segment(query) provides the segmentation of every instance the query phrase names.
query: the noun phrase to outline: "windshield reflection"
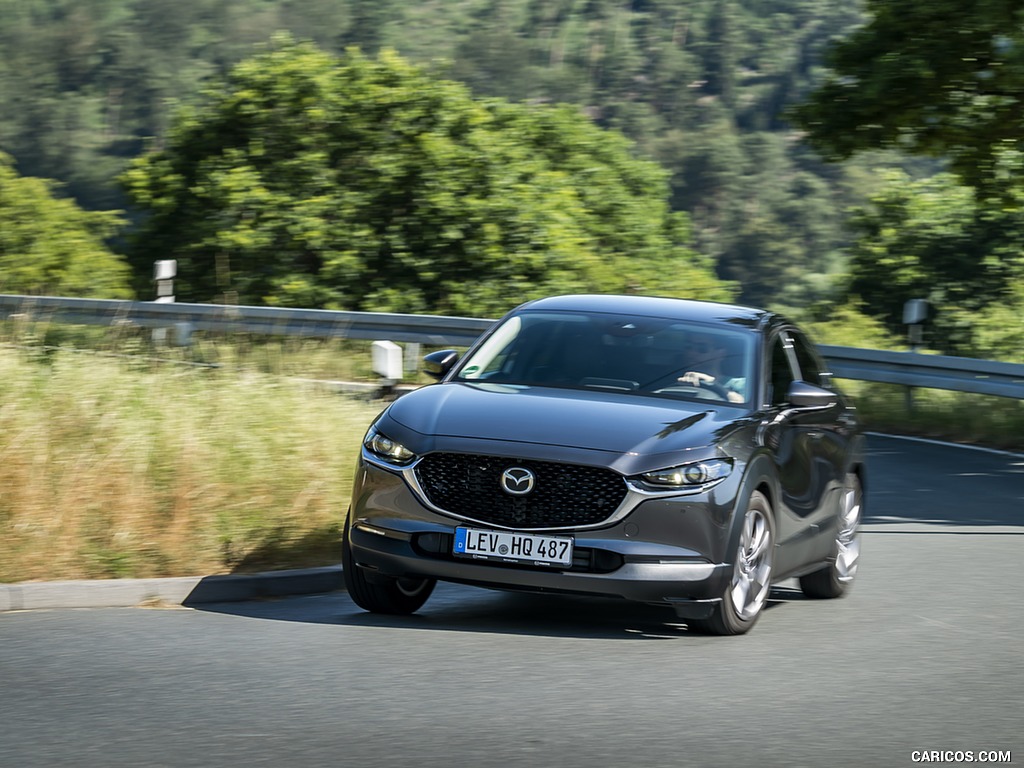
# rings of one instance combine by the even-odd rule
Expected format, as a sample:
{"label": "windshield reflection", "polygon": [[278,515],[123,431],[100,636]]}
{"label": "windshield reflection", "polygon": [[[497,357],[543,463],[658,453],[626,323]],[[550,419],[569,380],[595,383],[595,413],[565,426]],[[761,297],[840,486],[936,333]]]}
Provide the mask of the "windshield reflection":
{"label": "windshield reflection", "polygon": [[506,319],[461,366],[454,380],[465,382],[621,392],[647,396],[746,405],[749,399],[753,354],[753,335],[729,328],[677,320],[598,313],[525,311]]}

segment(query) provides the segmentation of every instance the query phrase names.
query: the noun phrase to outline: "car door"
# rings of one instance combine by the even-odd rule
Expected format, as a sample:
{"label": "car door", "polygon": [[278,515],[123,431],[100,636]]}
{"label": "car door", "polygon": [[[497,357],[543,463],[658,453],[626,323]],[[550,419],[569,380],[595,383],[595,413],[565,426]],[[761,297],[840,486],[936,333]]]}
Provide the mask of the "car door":
{"label": "car door", "polygon": [[821,519],[827,514],[831,495],[836,487],[839,469],[834,462],[833,446],[825,437],[830,433],[829,424],[835,420],[835,409],[796,409],[788,400],[789,385],[809,374],[818,379],[808,382],[818,385],[822,378],[810,370],[804,374],[799,363],[796,345],[804,341],[794,341],[794,334],[788,329],[778,329],[768,340],[767,405],[762,439],[773,455],[778,478],[780,495],[777,516],[779,532],[779,570],[785,571],[811,559],[818,548]]}
{"label": "car door", "polygon": [[[841,394],[836,392],[837,404],[829,409],[811,410],[794,416],[794,420],[807,435],[806,449],[811,462],[812,485],[818,486],[811,494],[815,507],[809,510],[810,523],[824,533],[817,538],[822,557],[829,551],[832,539],[830,525],[838,512],[850,445],[850,430],[846,416],[847,404]],[[807,337],[796,328],[787,331],[801,380],[819,387],[834,389],[831,374]]]}

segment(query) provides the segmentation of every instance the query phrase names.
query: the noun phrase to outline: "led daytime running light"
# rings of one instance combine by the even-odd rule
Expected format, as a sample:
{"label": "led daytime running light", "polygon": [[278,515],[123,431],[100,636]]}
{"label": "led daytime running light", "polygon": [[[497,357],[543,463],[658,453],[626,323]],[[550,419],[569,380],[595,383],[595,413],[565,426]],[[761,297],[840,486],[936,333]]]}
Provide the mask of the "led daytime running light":
{"label": "led daytime running light", "polygon": [[380,458],[392,463],[401,464],[408,464],[416,455],[400,444],[371,427],[364,440],[364,447],[371,453]]}
{"label": "led daytime running light", "polygon": [[640,476],[645,483],[655,486],[669,488],[682,488],[702,486],[722,480],[729,475],[732,469],[732,462],[722,459],[712,459],[710,460],[644,473]]}

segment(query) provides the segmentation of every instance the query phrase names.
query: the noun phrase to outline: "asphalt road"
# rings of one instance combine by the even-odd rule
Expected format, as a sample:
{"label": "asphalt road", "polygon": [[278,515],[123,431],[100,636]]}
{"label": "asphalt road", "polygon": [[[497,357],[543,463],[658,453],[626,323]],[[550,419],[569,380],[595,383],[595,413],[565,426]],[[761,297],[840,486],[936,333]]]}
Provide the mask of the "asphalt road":
{"label": "asphalt road", "polygon": [[399,620],[362,614],[343,593],[258,602],[207,605],[201,609],[102,609],[0,613],[0,766],[286,766],[754,766],[911,765],[914,750],[1010,751],[1016,763],[1024,762],[1024,608],[1020,605],[1024,576],[1024,458],[873,437],[866,527],[860,581],[846,600],[811,602],[783,584],[752,634],[732,639],[690,635],[669,611],[611,601],[525,596],[442,585],[420,615]]}

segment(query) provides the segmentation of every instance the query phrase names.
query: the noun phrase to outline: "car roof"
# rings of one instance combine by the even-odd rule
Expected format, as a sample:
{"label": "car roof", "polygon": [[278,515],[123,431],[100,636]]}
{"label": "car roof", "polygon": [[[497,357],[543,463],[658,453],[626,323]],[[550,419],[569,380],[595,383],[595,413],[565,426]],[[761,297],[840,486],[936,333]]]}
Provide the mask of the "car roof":
{"label": "car roof", "polygon": [[565,295],[542,298],[522,305],[513,312],[525,310],[568,311],[579,311],[609,313],[680,320],[690,320],[703,323],[720,324],[753,328],[762,327],[773,318],[774,314],[766,310],[746,306],[685,299],[631,295],[605,295],[586,294],[582,295]]}

